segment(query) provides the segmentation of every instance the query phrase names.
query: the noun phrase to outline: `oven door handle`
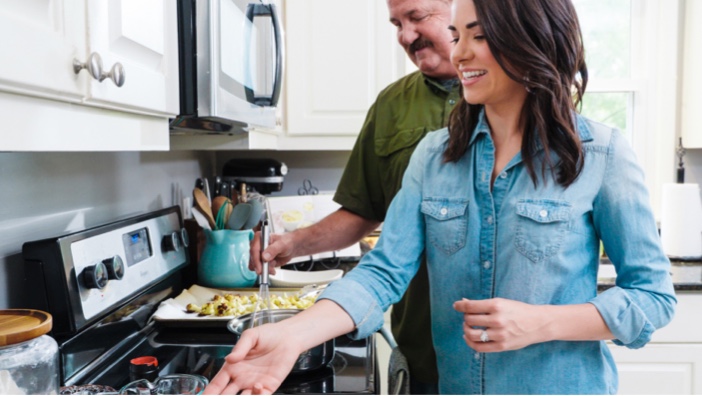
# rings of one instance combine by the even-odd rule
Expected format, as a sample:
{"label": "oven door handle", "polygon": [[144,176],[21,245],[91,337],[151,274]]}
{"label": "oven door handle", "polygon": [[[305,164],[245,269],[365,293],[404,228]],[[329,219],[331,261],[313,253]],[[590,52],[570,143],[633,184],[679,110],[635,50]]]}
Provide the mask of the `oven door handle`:
{"label": "oven door handle", "polygon": [[391,353],[388,368],[388,393],[392,395],[409,394],[409,386],[410,376],[409,369],[406,358],[399,349],[395,340],[391,332],[387,329],[386,324],[377,331],[380,333],[391,348]]}

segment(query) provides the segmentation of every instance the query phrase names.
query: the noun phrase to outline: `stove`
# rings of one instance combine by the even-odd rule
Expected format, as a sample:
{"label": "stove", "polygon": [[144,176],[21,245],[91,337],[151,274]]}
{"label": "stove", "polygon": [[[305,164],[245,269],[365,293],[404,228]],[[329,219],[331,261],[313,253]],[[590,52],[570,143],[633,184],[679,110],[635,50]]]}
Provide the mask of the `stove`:
{"label": "stove", "polygon": [[[54,321],[52,333],[60,348],[61,384],[65,386],[94,384],[113,387],[118,390],[130,381],[130,359],[143,356],[155,356],[159,364],[159,375],[177,374],[198,374],[210,379],[218,372],[238,338],[224,327],[186,327],[164,326],[150,319],[162,301],[175,296],[194,283],[196,271],[190,261],[188,233],[184,229],[180,208],[176,206],[53,238],[29,242],[22,246],[27,275],[35,286],[33,307],[51,313]],[[337,338],[334,358],[330,364],[318,370],[288,376],[278,393],[312,393],[379,394],[380,386],[374,336],[359,341],[343,336]]]}

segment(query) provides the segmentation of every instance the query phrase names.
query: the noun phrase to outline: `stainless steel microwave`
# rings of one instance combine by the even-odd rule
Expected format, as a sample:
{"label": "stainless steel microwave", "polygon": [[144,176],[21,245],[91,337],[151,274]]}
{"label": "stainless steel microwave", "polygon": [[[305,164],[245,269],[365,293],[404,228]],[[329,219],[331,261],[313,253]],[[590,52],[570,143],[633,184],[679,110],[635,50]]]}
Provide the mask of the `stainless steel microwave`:
{"label": "stainless steel microwave", "polygon": [[186,131],[214,133],[234,133],[245,132],[251,126],[273,128],[276,122],[276,108],[280,94],[283,72],[283,37],[280,18],[275,5],[256,0],[178,0],[179,59],[180,73],[180,115],[171,121],[171,131]]}

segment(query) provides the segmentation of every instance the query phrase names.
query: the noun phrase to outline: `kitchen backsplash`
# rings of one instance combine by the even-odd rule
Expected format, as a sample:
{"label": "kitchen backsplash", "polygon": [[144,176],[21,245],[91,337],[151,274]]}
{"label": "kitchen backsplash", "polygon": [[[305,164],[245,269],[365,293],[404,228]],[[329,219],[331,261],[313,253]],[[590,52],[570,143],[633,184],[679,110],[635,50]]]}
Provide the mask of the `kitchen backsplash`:
{"label": "kitchen backsplash", "polygon": [[196,177],[214,172],[214,155],[206,152],[101,152],[97,153],[0,153],[0,273],[0,308],[21,308],[27,299],[26,294],[32,292],[24,287],[25,277],[21,252],[22,244],[27,241],[57,236],[110,222],[114,220],[171,206],[173,190],[178,190],[176,195],[191,195]]}
{"label": "kitchen backsplash", "polygon": [[0,281],[0,309],[23,307],[28,300],[25,279],[21,250],[23,242],[56,236],[102,224],[118,219],[171,206],[175,196],[190,196],[196,177],[220,174],[222,166],[228,159],[238,157],[254,157],[273,158],[283,161],[290,169],[282,191],[274,195],[295,195],[303,180],[310,179],[322,192],[335,190],[348,156],[349,152],[224,152],[216,154],[209,151],[175,151],[171,152],[29,153],[0,153]]}
{"label": "kitchen backsplash", "polygon": [[685,181],[688,183],[697,183],[702,185],[702,149],[688,149],[684,159],[686,171],[686,176]]}

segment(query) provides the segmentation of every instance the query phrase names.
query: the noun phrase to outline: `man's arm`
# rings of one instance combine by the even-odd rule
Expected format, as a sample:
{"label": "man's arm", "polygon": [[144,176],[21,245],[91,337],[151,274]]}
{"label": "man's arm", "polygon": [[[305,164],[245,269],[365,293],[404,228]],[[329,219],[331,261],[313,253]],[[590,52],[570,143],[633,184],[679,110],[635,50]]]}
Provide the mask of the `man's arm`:
{"label": "man's arm", "polygon": [[[271,235],[271,242],[263,253],[263,259],[269,262],[270,273],[275,273],[274,268],[287,264],[292,258],[345,248],[357,242],[378,227],[380,222],[365,218],[343,208],[341,208],[313,225],[299,229],[289,233]],[[260,233],[257,233],[251,245],[251,257],[250,268],[260,274],[261,265]]]}

